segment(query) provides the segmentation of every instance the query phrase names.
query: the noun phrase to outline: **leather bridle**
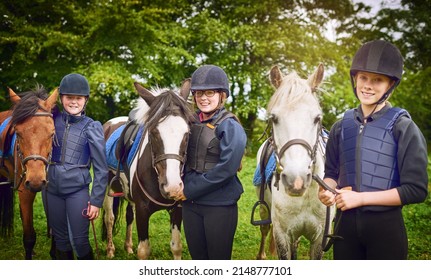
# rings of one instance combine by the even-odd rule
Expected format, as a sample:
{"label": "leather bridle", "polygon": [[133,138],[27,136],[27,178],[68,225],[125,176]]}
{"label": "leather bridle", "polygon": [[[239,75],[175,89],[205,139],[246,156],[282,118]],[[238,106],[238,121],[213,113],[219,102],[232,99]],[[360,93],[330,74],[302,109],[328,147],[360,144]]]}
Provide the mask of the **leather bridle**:
{"label": "leather bridle", "polygon": [[[14,189],[18,189],[18,188],[26,176],[27,171],[26,164],[28,161],[33,160],[39,160],[43,162],[46,167],[46,172],[48,172],[49,164],[51,160],[52,152],[52,151],[49,152],[48,157],[45,157],[41,155],[36,154],[32,154],[26,157],[25,158],[20,148],[18,137],[16,143],[15,148],[15,154],[14,158],[15,162],[14,178]],[[53,117],[53,114],[49,112],[36,112],[33,116],[33,117],[44,116]],[[21,167],[22,171],[21,172],[19,181],[16,180],[18,176],[18,167],[17,169],[18,158],[20,159],[21,163]]]}
{"label": "leather bridle", "polygon": [[279,151],[275,142],[273,134],[273,125],[272,118],[269,119],[271,130],[272,128],[271,135],[269,138],[270,143],[273,147],[276,160],[275,181],[275,187],[279,188],[279,183],[280,175],[284,168],[281,163],[280,160],[284,153],[291,147],[297,145],[303,146],[307,151],[310,158],[310,163],[308,169],[313,173],[314,166],[316,162],[316,158],[317,150],[319,143],[319,137],[322,127],[322,123],[320,119],[316,131],[316,141],[312,147],[307,141],[298,138],[292,139],[287,142],[282,146]]}

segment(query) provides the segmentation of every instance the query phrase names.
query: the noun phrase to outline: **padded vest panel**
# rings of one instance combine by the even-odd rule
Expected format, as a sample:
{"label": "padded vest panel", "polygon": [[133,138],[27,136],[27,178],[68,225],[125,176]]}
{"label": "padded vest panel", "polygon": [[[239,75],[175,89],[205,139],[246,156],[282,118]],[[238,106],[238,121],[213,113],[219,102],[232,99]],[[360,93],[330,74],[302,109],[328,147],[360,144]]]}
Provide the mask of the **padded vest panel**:
{"label": "padded vest panel", "polygon": [[58,145],[53,145],[52,160],[53,162],[62,164],[66,163],[76,165],[88,166],[90,162],[90,152],[87,138],[84,134],[84,131],[87,126],[92,120],[89,118],[82,118],[79,122],[66,124],[62,119],[62,115],[60,114],[55,118],[59,118],[55,122],[56,136],[58,141]]}
{"label": "padded vest panel", "polygon": [[354,117],[354,111],[350,110],[345,113],[342,123],[340,159],[341,161],[339,183],[339,187],[351,186],[357,191],[373,191],[386,190],[400,185],[397,161],[397,144],[393,134],[393,127],[396,121],[401,115],[408,114],[404,109],[396,108],[391,108],[380,118],[364,125],[361,132],[361,124]]}

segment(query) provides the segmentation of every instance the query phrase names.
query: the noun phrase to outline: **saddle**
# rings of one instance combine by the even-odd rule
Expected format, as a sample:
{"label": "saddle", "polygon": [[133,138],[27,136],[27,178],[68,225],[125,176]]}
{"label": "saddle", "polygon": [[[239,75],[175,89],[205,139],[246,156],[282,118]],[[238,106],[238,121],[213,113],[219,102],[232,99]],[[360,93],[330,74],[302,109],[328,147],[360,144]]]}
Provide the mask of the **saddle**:
{"label": "saddle", "polygon": [[[123,130],[120,135],[115,148],[115,155],[118,160],[118,162],[115,174],[110,183],[111,192],[108,193],[109,196],[118,197],[124,196],[125,185],[120,176],[121,170],[121,166],[123,167],[126,175],[129,174],[129,168],[127,162],[128,157],[135,141],[139,141],[139,139],[135,139],[139,131],[140,126],[137,124],[136,120],[130,118],[130,115],[128,121],[127,121]],[[130,178],[127,179],[130,180]]]}
{"label": "saddle", "polygon": [[0,185],[9,185],[13,183],[8,181],[11,173],[7,168],[4,163],[5,158],[11,158],[13,153],[13,146],[15,139],[15,134],[11,133],[12,129],[10,122],[10,117],[0,124]]}

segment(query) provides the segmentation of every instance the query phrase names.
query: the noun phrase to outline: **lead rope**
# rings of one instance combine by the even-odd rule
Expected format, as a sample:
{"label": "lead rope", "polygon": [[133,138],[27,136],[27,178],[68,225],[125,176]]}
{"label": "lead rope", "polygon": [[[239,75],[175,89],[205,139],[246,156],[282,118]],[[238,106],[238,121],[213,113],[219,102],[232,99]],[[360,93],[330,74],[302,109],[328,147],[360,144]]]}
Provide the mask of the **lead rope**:
{"label": "lead rope", "polygon": [[[100,258],[99,249],[98,247],[97,236],[94,224],[94,219],[90,220],[90,221],[92,228],[93,234],[96,250],[96,259],[99,260]],[[90,202],[88,202],[87,207],[82,210],[82,216],[89,218],[88,217],[88,209],[89,209],[91,205]]]}

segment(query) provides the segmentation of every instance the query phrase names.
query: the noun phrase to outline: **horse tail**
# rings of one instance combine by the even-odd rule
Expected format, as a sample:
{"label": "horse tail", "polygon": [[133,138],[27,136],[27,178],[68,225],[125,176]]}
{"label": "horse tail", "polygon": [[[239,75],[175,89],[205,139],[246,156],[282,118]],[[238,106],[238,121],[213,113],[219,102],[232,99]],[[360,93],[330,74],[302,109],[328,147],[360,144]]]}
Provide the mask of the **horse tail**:
{"label": "horse tail", "polygon": [[[115,235],[120,231],[120,229],[117,225],[123,219],[121,219],[123,212],[122,208],[123,208],[124,199],[120,197],[115,197],[114,196],[113,201],[112,209],[114,217],[113,230],[112,234]],[[105,223],[102,223],[102,240],[105,241],[107,240],[107,229]],[[105,214],[105,210],[103,207],[102,209],[101,215],[103,218]]]}
{"label": "horse tail", "polygon": [[115,235],[120,231],[120,227],[116,225],[120,223],[121,223],[123,215],[123,207],[125,199],[121,197],[117,197],[119,198],[114,198],[113,203],[114,222],[113,227],[113,235]]}
{"label": "horse tail", "polygon": [[269,249],[270,254],[274,256],[277,255],[277,251],[276,244],[273,232],[273,228],[271,224],[270,234],[270,238]]}
{"label": "horse tail", "polygon": [[14,215],[14,199],[15,201],[14,189],[9,185],[0,185],[0,236],[5,237],[10,237],[13,235]]}

